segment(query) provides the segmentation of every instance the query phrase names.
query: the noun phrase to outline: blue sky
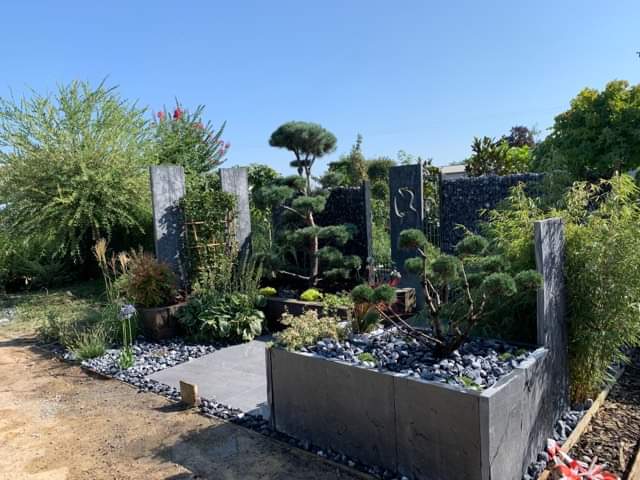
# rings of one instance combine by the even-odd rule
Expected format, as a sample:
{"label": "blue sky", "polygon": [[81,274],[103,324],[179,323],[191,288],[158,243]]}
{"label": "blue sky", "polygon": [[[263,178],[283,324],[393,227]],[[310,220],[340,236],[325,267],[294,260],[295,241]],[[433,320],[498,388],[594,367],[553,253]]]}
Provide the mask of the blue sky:
{"label": "blue sky", "polygon": [[518,123],[545,130],[552,124],[554,115],[568,108],[570,99],[584,87],[602,88],[608,80],[619,79],[640,83],[640,27],[640,3],[629,0],[612,1],[460,2],[351,0],[293,1],[111,1],[107,2],[25,0],[3,3],[0,36],[0,95],[21,94],[31,87],[42,93],[55,89],[56,84],[81,79],[97,83],[106,76],[110,85],[118,85],[123,96],[155,109],[171,104],[177,96],[186,108],[206,104],[205,117],[216,124],[227,120],[225,139],[231,142],[228,164],[267,163],[281,171],[288,171],[289,153],[267,146],[271,131],[287,120],[316,121],[337,134],[339,148],[328,160],[348,151],[358,132],[364,136],[364,154],[396,156],[398,149],[433,159],[439,166],[466,158],[473,135],[499,136]]}

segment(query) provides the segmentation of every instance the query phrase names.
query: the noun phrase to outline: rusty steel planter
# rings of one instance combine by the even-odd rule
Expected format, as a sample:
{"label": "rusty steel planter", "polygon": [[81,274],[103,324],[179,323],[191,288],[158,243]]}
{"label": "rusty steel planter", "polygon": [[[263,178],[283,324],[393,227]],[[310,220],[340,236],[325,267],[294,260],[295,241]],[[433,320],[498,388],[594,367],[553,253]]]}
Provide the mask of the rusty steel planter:
{"label": "rusty steel planter", "polygon": [[185,306],[186,302],[168,306],[152,308],[137,308],[139,314],[145,335],[155,340],[160,340],[175,337],[178,332],[177,312]]}

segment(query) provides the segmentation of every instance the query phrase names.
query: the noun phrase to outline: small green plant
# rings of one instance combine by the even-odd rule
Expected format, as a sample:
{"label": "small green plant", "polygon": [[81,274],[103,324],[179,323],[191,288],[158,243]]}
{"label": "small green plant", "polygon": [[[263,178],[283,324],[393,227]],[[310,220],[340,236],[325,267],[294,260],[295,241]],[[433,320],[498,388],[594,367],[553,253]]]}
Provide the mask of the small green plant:
{"label": "small green plant", "polygon": [[338,311],[342,308],[353,309],[354,303],[349,293],[345,292],[341,292],[335,294],[325,293],[322,298],[323,310],[326,315],[333,316],[337,315]]}
{"label": "small green plant", "polygon": [[288,327],[275,335],[275,344],[288,350],[298,350],[304,347],[315,344],[319,340],[326,338],[339,339],[344,337],[344,332],[340,327],[336,318],[326,316],[320,317],[316,311],[309,310],[296,317],[288,313],[282,314],[281,323]]}
{"label": "small green plant", "polygon": [[277,295],[277,290],[273,287],[264,287],[259,290],[259,294],[265,297],[273,297]]}
{"label": "small green plant", "polygon": [[376,363],[376,360],[374,356],[369,352],[363,352],[356,357],[362,362]]}
{"label": "small green plant", "polygon": [[354,305],[352,325],[352,330],[356,333],[365,333],[370,331],[380,322],[380,310],[384,310],[396,301],[396,289],[386,283],[374,288],[366,284],[362,284],[357,286],[352,290],[351,295]]}
{"label": "small green plant", "polygon": [[314,302],[322,299],[323,295],[320,291],[314,288],[311,288],[306,290],[300,295],[300,299],[304,301]]}
{"label": "small green plant", "polygon": [[127,298],[137,305],[144,308],[161,307],[175,303],[177,295],[177,281],[175,275],[168,265],[159,262],[150,254],[140,250],[131,254],[122,286]]}
{"label": "small green plant", "polygon": [[69,348],[76,356],[80,360],[85,360],[95,358],[103,355],[106,350],[108,341],[107,336],[103,328],[102,329],[99,325],[77,334],[70,344]]}

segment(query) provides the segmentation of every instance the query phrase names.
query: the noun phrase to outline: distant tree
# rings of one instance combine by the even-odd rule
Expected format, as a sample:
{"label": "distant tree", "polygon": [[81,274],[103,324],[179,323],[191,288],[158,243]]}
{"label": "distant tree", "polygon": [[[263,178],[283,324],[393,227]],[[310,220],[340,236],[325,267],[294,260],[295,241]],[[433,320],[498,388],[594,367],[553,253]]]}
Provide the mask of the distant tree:
{"label": "distant tree", "polygon": [[155,155],[159,164],[169,164],[183,166],[188,173],[202,174],[212,172],[224,162],[224,157],[230,145],[221,139],[226,123],[225,121],[217,130],[213,128],[211,122],[203,123],[202,114],[205,106],[199,106],[192,114],[186,110],[177,102],[173,112],[166,109],[157,113],[156,132],[156,148]]}
{"label": "distant tree", "polygon": [[511,128],[511,129],[509,134],[502,137],[501,140],[505,141],[510,147],[527,147],[532,148],[536,145],[535,138],[536,131],[532,130],[525,126],[515,126]]}
{"label": "distant tree", "polygon": [[467,173],[471,176],[494,175],[506,175],[531,171],[532,152],[530,147],[526,145],[510,147],[508,142],[505,140],[496,141],[486,136],[481,138],[475,137],[471,147],[473,153],[465,162]]}
{"label": "distant tree", "polygon": [[363,181],[367,180],[367,164],[364,156],[362,152],[362,135],[358,134],[356,139],[356,143],[353,145],[349,154],[341,156],[339,160],[334,162],[329,163],[327,172],[321,177],[321,182],[325,187],[338,186],[351,186],[353,187],[361,185]]}
{"label": "distant tree", "polygon": [[623,173],[640,167],[640,85],[630,86],[627,81],[613,81],[608,83],[603,91],[589,88],[583,90],[572,100],[570,109],[556,117],[550,133],[536,152],[536,165],[548,171],[565,169],[577,180],[593,180],[599,178],[610,178],[618,171]]}

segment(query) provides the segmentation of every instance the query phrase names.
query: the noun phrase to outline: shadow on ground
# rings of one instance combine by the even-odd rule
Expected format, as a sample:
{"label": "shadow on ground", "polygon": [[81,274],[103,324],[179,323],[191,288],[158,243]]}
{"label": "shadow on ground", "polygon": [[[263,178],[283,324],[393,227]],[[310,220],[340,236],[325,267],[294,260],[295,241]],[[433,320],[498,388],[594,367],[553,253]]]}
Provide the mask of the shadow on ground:
{"label": "shadow on ground", "polygon": [[167,446],[157,451],[156,455],[164,460],[180,465],[191,472],[193,476],[177,475],[169,480],[205,479],[236,480],[262,479],[279,480],[310,480],[343,479],[354,480],[363,476],[352,473],[301,450],[293,448],[236,425],[223,423],[187,433],[181,436],[173,445]]}

